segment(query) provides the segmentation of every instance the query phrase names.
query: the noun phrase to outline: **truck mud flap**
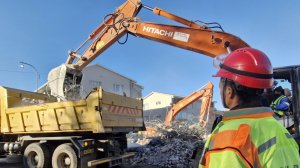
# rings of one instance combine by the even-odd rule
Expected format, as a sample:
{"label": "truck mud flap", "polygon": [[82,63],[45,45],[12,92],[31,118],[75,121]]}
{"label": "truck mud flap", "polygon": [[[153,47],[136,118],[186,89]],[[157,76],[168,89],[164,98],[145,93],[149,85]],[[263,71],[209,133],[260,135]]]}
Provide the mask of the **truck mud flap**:
{"label": "truck mud flap", "polygon": [[130,153],[126,153],[122,155],[114,157],[110,157],[96,160],[89,161],[88,163],[88,167],[91,167],[105,163],[112,162],[124,159],[124,158],[128,158],[134,156],[135,154],[135,152],[128,152]]}

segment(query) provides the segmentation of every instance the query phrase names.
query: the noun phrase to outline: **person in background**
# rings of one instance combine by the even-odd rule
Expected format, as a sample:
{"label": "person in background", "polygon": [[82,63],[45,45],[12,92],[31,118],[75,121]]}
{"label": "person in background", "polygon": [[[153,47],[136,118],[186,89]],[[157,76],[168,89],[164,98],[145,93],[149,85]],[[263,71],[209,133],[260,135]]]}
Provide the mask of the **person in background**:
{"label": "person in background", "polygon": [[283,117],[284,113],[289,110],[289,107],[290,105],[288,97],[287,98],[284,94],[284,89],[280,86],[279,86],[274,89],[274,98],[270,106],[275,113],[279,118]]}

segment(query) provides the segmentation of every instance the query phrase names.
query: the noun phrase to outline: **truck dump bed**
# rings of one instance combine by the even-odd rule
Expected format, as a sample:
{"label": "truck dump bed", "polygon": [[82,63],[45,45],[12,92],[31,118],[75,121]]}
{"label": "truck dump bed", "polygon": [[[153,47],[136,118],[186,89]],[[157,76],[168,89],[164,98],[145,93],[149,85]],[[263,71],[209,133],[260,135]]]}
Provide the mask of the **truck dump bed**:
{"label": "truck dump bed", "polygon": [[136,131],[144,129],[142,108],[142,100],[130,98],[106,92],[100,88],[96,89],[89,94],[86,99],[75,101],[56,102],[56,98],[42,94],[25,91],[4,87],[0,87],[0,101],[1,133],[6,134],[22,134],[60,132],[87,132],[100,133],[123,132]]}

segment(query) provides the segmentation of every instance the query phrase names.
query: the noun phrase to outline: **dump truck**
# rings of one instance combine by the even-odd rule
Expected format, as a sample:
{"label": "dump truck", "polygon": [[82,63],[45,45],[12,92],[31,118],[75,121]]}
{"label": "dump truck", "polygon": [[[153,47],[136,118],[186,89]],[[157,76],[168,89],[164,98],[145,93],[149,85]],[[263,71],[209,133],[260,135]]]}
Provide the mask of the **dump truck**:
{"label": "dump truck", "polygon": [[1,136],[1,154],[13,156],[19,155],[24,157],[23,163],[25,167],[53,167],[57,168],[66,167],[93,167],[102,163],[101,167],[117,165],[121,163],[123,158],[133,156],[133,153],[126,153],[127,143],[126,134],[131,131],[141,131],[145,129],[143,121],[142,104],[142,100],[118,95],[106,92],[100,88],[93,90],[84,100],[57,102],[55,97],[48,95],[31,92],[5,87],[0,87],[0,98]]}

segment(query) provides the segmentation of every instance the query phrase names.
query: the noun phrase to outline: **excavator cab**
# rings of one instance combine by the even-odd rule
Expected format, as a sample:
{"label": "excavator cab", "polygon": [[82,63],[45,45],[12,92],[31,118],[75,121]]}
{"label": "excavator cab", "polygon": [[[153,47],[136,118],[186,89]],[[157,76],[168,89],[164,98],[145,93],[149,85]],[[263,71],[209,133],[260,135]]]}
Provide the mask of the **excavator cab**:
{"label": "excavator cab", "polygon": [[[290,89],[291,93],[292,94],[288,95],[291,101],[290,106],[289,113],[285,114],[279,121],[286,127],[293,136],[299,145],[300,143],[299,121],[300,107],[300,65],[296,65],[294,66],[290,66],[274,68],[273,73],[274,80],[277,81],[277,86],[282,86],[286,88]],[[288,94],[290,93],[285,93]]]}

